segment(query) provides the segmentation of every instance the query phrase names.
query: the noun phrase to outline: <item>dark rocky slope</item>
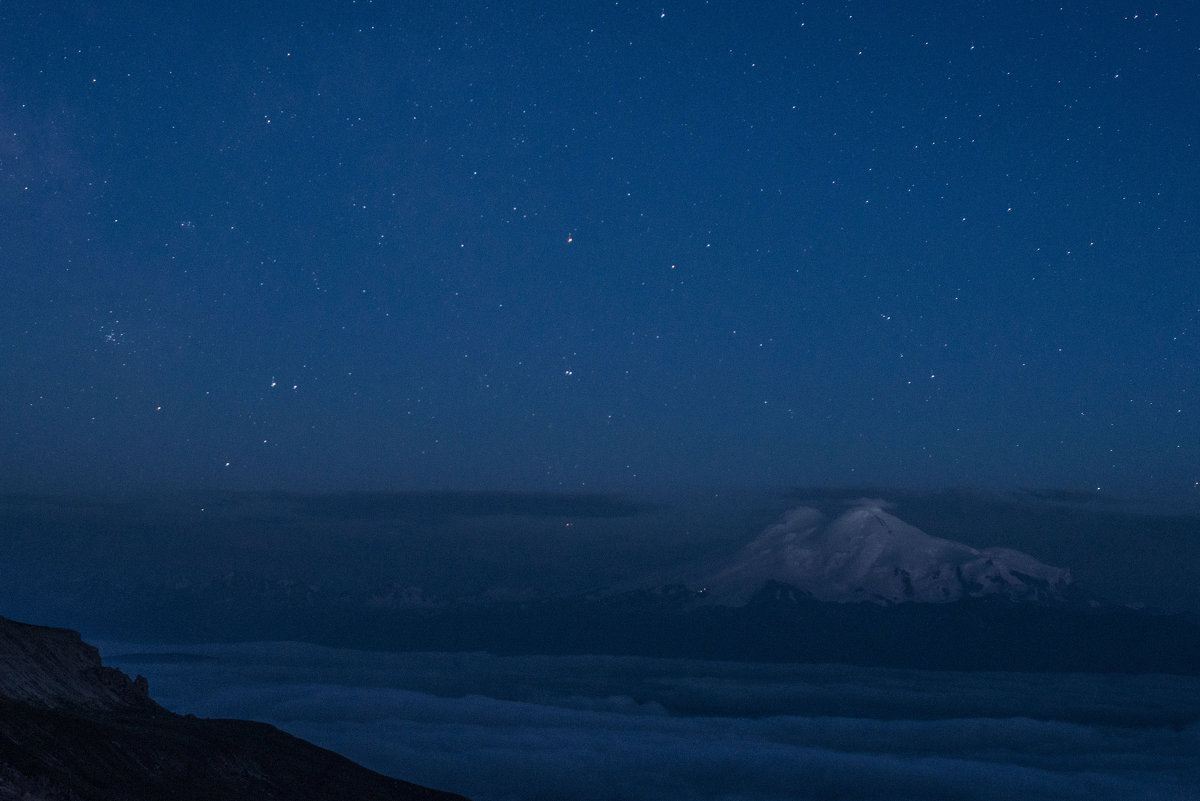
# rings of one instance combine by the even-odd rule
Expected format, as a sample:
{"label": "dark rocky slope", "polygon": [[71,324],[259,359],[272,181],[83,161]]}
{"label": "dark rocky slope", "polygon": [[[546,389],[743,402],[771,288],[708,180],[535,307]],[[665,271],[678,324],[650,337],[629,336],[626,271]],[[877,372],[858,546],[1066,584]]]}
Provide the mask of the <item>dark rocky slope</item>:
{"label": "dark rocky slope", "polygon": [[74,632],[19,623],[0,617],[0,800],[47,801],[132,801],[146,799],[240,799],[301,801],[323,799],[452,801],[461,797],[385,777],[268,725],[236,720],[207,720],[173,714],[150,700],[144,679],[132,680],[120,671],[102,666],[98,652]]}

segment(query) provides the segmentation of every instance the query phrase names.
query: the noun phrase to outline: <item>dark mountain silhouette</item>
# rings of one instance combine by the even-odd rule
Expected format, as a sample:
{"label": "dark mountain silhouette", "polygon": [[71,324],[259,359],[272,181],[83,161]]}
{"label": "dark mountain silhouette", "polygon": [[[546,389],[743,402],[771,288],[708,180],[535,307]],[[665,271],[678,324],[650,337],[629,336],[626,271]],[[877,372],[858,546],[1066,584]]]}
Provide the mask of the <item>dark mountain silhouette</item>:
{"label": "dark mountain silhouette", "polygon": [[265,724],[236,720],[209,720],[173,714],[150,699],[144,678],[131,679],[116,669],[103,666],[98,653],[75,632],[14,622],[0,617],[0,798],[28,801],[135,801],[146,799],[297,801],[350,798],[396,801],[452,801],[461,797],[386,777]]}
{"label": "dark mountain silhouette", "polygon": [[[345,648],[388,651],[486,651],[499,654],[606,654],[750,661],[833,663],[931,669],[1200,674],[1200,619],[1187,613],[1165,613],[1091,601],[1085,596],[1018,601],[1003,593],[939,603],[826,602],[792,583],[768,578],[739,605],[728,605],[691,582],[566,597],[499,599],[489,597],[441,598],[426,596],[411,588],[386,588],[354,595],[300,582],[279,582],[240,574],[225,581],[186,587],[89,588],[72,608],[73,621],[105,636],[154,642],[292,640]],[[151,605],[154,615],[136,614]]]}

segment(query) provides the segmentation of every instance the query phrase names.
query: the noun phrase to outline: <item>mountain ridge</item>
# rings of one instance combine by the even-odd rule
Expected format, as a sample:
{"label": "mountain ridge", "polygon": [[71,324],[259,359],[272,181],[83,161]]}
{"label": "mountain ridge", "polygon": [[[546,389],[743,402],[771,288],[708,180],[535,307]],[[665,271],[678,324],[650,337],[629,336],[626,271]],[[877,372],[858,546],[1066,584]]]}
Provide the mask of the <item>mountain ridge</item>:
{"label": "mountain ridge", "polygon": [[347,797],[371,801],[463,801],[462,797],[386,777],[264,723],[235,720],[208,720],[172,713],[150,699],[146,680],[103,665],[98,652],[75,631],[16,622],[0,616],[0,801],[131,801],[169,798],[197,801],[219,798],[229,801],[309,801]]}
{"label": "mountain ridge", "polygon": [[50,709],[69,707],[92,710],[142,709],[149,711],[165,711],[149,698],[147,681],[140,675],[132,680],[120,670],[102,665],[98,649],[84,642],[81,634],[71,630],[17,622],[0,617],[0,700]]}

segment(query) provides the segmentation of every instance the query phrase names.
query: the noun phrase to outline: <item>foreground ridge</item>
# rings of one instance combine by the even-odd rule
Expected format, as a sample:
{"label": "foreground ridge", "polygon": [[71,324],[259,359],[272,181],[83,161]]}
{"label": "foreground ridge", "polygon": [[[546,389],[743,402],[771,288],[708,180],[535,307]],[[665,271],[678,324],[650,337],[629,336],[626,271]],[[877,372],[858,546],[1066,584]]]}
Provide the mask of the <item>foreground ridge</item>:
{"label": "foreground ridge", "polygon": [[131,679],[121,671],[103,666],[97,650],[72,631],[20,623],[0,617],[0,799],[31,801],[131,801],[138,799],[251,799],[300,801],[343,798],[389,801],[453,801],[462,797],[386,777],[266,724],[235,720],[207,720],[173,714],[150,699],[145,678]]}

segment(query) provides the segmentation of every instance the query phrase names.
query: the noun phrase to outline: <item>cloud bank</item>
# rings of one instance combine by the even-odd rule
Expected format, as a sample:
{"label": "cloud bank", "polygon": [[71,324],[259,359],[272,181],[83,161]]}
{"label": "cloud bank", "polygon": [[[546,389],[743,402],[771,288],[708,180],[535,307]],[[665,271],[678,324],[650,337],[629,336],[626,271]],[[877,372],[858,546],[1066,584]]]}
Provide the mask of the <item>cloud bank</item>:
{"label": "cloud bank", "polygon": [[607,657],[495,657],[479,654],[369,654],[293,644],[226,645],[187,649],[189,656],[125,656],[133,646],[105,643],[106,662],[148,675],[153,695],[170,708],[207,717],[243,717],[264,720],[391,775],[464,794],[478,801],[515,801],[519,799],[754,801],[843,798],[889,801],[904,799],[1194,799],[1200,791],[1200,682],[1195,678],[934,673],[821,666],[767,666]]}

